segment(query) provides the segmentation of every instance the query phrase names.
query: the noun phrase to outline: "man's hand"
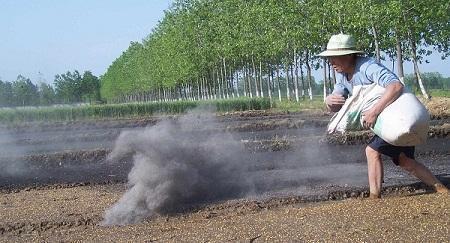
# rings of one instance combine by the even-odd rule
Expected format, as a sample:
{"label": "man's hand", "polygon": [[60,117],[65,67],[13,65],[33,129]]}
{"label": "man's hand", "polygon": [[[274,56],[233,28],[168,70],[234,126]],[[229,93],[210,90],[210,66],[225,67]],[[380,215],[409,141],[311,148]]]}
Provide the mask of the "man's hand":
{"label": "man's hand", "polygon": [[331,111],[335,112],[339,111],[345,102],[346,99],[343,97],[345,96],[332,94],[328,96],[327,95],[326,102],[327,106]]}
{"label": "man's hand", "polygon": [[385,108],[386,107],[393,102],[401,95],[403,88],[403,84],[400,82],[393,82],[386,87],[386,91],[380,99],[373,107],[362,114],[363,118],[363,125],[366,129],[373,128],[376,122],[378,116]]}
{"label": "man's hand", "polygon": [[377,118],[380,113],[376,107],[374,107],[362,113],[363,119],[363,124],[364,128],[368,129],[373,128],[376,122]]}

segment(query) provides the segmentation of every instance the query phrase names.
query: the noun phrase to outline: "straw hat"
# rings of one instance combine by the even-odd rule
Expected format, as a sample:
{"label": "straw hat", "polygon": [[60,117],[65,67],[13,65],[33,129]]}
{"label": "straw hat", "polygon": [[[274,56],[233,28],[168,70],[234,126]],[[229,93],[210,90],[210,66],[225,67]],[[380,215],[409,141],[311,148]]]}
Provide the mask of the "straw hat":
{"label": "straw hat", "polygon": [[351,35],[342,34],[339,34],[331,36],[327,45],[327,49],[316,56],[328,57],[331,56],[339,56],[358,53],[365,53],[362,51],[356,50],[355,40],[354,39]]}

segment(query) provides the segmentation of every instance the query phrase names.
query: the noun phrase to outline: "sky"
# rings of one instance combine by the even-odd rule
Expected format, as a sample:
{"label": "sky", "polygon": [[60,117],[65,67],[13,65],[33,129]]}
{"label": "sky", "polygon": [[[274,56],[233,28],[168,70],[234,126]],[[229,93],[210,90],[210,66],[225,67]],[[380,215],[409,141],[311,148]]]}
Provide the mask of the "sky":
{"label": "sky", "polygon": [[141,41],[150,34],[152,30],[164,16],[164,10],[169,8],[172,0],[32,0],[0,0],[0,79],[6,81],[14,81],[20,73],[33,81],[44,79],[49,83],[53,83],[54,75],[76,70],[81,72],[89,70],[96,76],[104,74],[111,63],[127,49],[131,41]]}
{"label": "sky", "polygon": [[[164,16],[164,10],[168,9],[173,0],[25,0],[0,0],[0,80],[7,81],[13,81],[20,74],[31,79],[34,83],[41,82],[53,83],[55,75],[76,70],[83,72],[88,70],[97,76],[104,74],[111,63],[127,49],[131,41],[141,41],[150,34],[152,30]],[[435,54],[427,58],[431,64],[423,63],[420,67],[422,71],[431,72],[439,72],[445,77],[450,77],[450,60],[441,60],[439,54]],[[405,73],[411,73],[414,67],[409,63],[405,63]],[[321,70],[314,72],[317,80],[321,80]],[[392,67],[392,63],[385,63],[388,67]]]}

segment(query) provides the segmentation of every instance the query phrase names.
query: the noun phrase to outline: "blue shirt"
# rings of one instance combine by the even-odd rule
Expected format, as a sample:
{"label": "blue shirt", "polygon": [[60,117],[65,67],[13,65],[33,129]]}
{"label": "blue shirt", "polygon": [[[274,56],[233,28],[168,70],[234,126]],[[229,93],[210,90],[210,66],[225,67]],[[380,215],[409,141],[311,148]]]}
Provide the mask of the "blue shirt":
{"label": "blue shirt", "polygon": [[367,57],[363,57],[357,56],[356,63],[354,73],[352,79],[348,82],[346,75],[342,73],[336,73],[336,83],[334,86],[333,94],[343,95],[347,92],[344,91],[345,87],[352,95],[353,86],[362,85],[368,85],[374,83],[374,82],[383,87],[385,87],[392,83],[396,82],[400,82],[398,77],[386,67],[375,60],[375,59]]}

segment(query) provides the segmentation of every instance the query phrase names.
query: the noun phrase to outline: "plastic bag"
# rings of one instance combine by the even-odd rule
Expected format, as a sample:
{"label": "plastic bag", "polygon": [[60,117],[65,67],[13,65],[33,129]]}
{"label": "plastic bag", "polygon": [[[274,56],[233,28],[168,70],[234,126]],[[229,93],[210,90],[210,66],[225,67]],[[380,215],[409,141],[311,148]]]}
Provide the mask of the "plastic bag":
{"label": "plastic bag", "polygon": [[[390,144],[398,146],[413,146],[424,143],[428,137],[429,120],[429,116],[428,112],[421,102],[411,93],[404,90],[400,97],[382,111],[378,117],[374,127],[370,129],[377,135]],[[353,95],[347,99],[340,111],[333,116],[328,126],[328,133],[364,130],[363,123],[362,113],[373,107],[378,101],[384,93],[386,89],[376,84],[371,85],[357,86],[353,87]]]}

